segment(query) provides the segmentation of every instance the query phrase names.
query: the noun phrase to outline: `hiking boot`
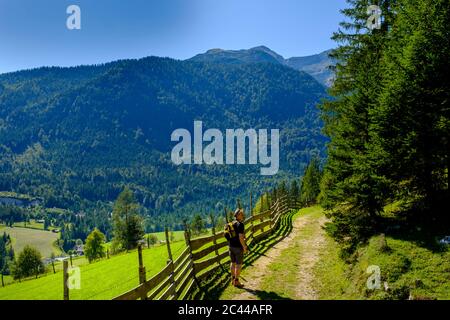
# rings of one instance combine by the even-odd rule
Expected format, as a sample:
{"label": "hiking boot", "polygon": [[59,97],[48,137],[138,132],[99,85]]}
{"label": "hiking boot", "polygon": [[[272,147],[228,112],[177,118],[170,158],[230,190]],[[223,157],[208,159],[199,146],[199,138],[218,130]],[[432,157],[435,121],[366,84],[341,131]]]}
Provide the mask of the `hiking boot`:
{"label": "hiking boot", "polygon": [[244,286],[245,285],[241,284],[239,280],[237,278],[234,282],[234,286],[237,288],[243,288]]}

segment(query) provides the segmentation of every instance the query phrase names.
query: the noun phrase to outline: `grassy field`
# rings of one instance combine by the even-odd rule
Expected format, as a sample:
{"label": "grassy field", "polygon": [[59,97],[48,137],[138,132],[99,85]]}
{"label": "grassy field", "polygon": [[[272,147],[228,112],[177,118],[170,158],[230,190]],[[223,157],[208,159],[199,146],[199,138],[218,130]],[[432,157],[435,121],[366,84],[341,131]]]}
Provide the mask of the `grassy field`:
{"label": "grassy field", "polygon": [[[418,240],[390,236],[379,235],[371,238],[367,244],[359,248],[349,263],[345,263],[339,256],[339,249],[337,245],[332,239],[328,238],[328,244],[321,253],[321,258],[315,271],[316,285],[322,299],[359,299],[386,300],[427,299],[450,300],[450,249],[433,245],[427,245]],[[369,275],[367,271],[369,266],[376,266],[380,268],[381,274],[381,288],[373,290],[368,289],[367,282]],[[385,285],[390,289],[384,290]]]}
{"label": "grassy field", "polygon": [[12,241],[13,247],[16,253],[19,253],[27,244],[31,245],[36,248],[40,251],[43,257],[49,257],[52,252],[59,254],[61,250],[54,246],[54,242],[59,238],[59,234],[48,231],[46,231],[35,229],[15,227],[13,228],[5,227],[0,230],[7,233],[12,237]]}
{"label": "grassy field", "polygon": [[[174,231],[173,233],[174,239],[170,241],[176,242],[180,241],[184,241],[184,231]],[[165,232],[160,232],[156,233],[152,233],[152,235],[155,235],[158,239],[160,241],[164,241],[166,240],[165,236]],[[169,236],[170,238],[171,234],[169,231]],[[147,238],[147,235],[146,236]]]}
{"label": "grassy field", "polygon": [[[20,222],[15,222],[13,225],[13,227],[27,228],[40,230],[44,230],[44,223],[37,222],[35,219],[30,219],[30,221],[26,223],[24,221]],[[48,226],[48,231],[51,231],[58,228],[52,226]],[[3,225],[2,225],[3,227],[5,226]],[[0,227],[1,229],[1,225]]]}
{"label": "grassy field", "polygon": [[[450,300],[450,248],[427,247],[417,242],[389,236],[385,237],[380,235],[372,238],[367,246],[360,249],[357,254],[358,259],[349,273],[352,285],[346,290],[358,291],[364,299],[379,299],[402,300],[410,298],[417,299],[427,299]],[[381,273],[381,282],[387,284],[390,290],[368,290],[366,286],[367,276],[366,269],[372,265],[379,266]]]}
{"label": "grassy field", "polygon": [[24,222],[17,222],[12,225],[15,227],[28,228],[33,229],[44,230],[44,225],[45,224],[36,222],[34,219],[31,219],[30,221],[26,223]]}
{"label": "grassy field", "polygon": [[[81,290],[71,290],[70,295],[70,300],[97,300],[110,299],[135,287],[139,284],[138,277],[138,259],[137,252],[133,251],[90,264],[86,264],[85,258],[74,260],[74,265],[80,266],[81,276]],[[0,300],[61,300],[63,296],[63,273],[60,271],[55,274],[49,273],[40,278],[12,284],[6,286],[0,289]],[[149,278],[163,269],[168,258],[167,250],[166,246],[157,246],[143,251],[143,258],[147,273],[147,278]],[[180,254],[185,247],[185,242],[172,243],[172,250],[175,259]]]}
{"label": "grassy field", "polygon": [[351,282],[347,274],[349,267],[340,257],[338,244],[331,237],[327,236],[325,238],[325,244],[319,254],[319,259],[314,269],[313,275],[314,275],[313,285],[317,292],[318,298],[321,300],[355,300],[362,299],[356,288],[351,286]]}
{"label": "grassy field", "polygon": [[[10,284],[14,281],[11,275],[10,277],[9,274],[7,277],[6,275],[4,276],[3,277],[3,283],[6,285]],[[0,283],[1,285],[1,281]]]}

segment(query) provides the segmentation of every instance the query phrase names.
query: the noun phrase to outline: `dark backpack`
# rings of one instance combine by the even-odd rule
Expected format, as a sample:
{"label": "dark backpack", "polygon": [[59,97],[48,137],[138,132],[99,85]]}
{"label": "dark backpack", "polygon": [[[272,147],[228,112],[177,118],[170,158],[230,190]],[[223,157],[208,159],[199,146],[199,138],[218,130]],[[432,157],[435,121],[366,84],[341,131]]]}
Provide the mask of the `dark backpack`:
{"label": "dark backpack", "polygon": [[237,236],[235,228],[236,221],[234,221],[226,224],[224,228],[224,235],[227,241],[229,241]]}

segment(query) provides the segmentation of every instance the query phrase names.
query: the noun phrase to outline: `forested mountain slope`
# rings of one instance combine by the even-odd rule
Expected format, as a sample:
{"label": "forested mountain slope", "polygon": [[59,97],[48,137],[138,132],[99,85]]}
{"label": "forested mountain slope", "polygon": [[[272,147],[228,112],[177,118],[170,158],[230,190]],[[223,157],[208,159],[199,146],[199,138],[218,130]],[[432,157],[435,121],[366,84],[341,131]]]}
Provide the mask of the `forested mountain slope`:
{"label": "forested mountain slope", "polygon": [[[266,190],[274,181],[295,174],[300,174],[313,154],[323,153],[325,140],[321,134],[321,123],[316,105],[326,94],[323,87],[309,75],[281,65],[262,63],[227,65],[149,57],[138,60],[124,60],[103,65],[72,68],[45,68],[0,75],[0,190],[11,191],[43,197],[46,205],[77,210],[95,207],[114,200],[125,184],[130,184],[149,215],[178,212],[177,214],[216,207],[218,202],[248,195],[252,191]],[[204,121],[204,128],[233,129],[281,129],[280,175],[264,179],[256,166],[174,166],[169,158],[173,145],[170,136],[174,129],[185,128],[192,132],[194,120]]]}

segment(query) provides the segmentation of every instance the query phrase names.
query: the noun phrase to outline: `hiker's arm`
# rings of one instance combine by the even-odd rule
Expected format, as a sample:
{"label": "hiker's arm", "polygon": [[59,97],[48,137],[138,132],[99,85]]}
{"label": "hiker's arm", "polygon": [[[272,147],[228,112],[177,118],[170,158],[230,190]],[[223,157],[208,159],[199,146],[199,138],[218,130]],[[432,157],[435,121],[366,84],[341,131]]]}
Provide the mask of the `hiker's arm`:
{"label": "hiker's arm", "polygon": [[248,249],[248,247],[246,243],[245,236],[245,235],[241,233],[240,235],[239,233],[239,239],[241,244],[244,249],[244,251],[247,251]]}

